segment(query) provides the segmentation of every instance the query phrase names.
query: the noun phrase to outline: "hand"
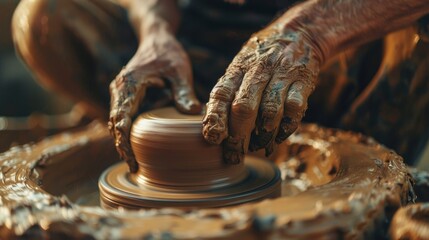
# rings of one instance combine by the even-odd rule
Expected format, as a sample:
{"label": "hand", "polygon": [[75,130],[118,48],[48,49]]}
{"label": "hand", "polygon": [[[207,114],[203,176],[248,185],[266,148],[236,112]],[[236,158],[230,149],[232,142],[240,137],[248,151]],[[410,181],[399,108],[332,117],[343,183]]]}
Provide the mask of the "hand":
{"label": "hand", "polygon": [[141,101],[144,97],[148,87],[165,87],[167,82],[171,88],[174,102],[179,111],[191,114],[197,114],[201,112],[201,105],[197,99],[193,90],[192,81],[192,75],[190,62],[188,57],[180,44],[173,35],[167,32],[154,33],[147,36],[142,43],[134,56],[118,75],[110,85],[111,99],[111,106],[109,126],[111,133],[115,139],[115,145],[122,160],[126,160],[131,172],[136,172],[138,168],[135,158],[130,145],[130,130],[133,116],[136,112]]}
{"label": "hand", "polygon": [[278,30],[273,25],[253,35],[233,60],[222,77],[218,81],[211,93],[203,123],[203,134],[208,143],[219,144],[224,140],[224,161],[231,163],[239,163],[250,146],[251,151],[264,148],[268,156],[272,151],[275,143],[279,144],[295,131],[304,114],[307,107],[307,99],[315,87],[315,80],[318,73],[321,60],[319,52],[307,34],[302,30],[297,30],[290,28]]}

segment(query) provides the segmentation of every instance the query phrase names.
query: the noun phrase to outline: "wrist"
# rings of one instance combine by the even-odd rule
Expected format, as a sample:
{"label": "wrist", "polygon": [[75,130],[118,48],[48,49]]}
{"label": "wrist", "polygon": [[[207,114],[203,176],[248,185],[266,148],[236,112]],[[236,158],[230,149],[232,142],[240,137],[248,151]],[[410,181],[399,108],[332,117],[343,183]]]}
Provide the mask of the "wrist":
{"label": "wrist", "polygon": [[321,65],[333,54],[333,47],[336,43],[328,41],[327,36],[320,32],[319,29],[324,29],[326,24],[321,25],[313,18],[314,14],[314,7],[315,1],[310,1],[297,5],[289,10],[283,15],[267,27],[277,34],[282,38],[291,41],[302,41],[311,51],[311,57]]}
{"label": "wrist", "polygon": [[327,59],[348,48],[357,46],[364,43],[377,39],[390,32],[412,24],[425,14],[429,13],[429,5],[426,0],[390,0],[388,5],[385,0],[343,0],[339,1],[321,0],[309,0],[292,8],[276,21],[272,24],[278,24],[281,29],[285,32],[295,30],[303,34],[319,52],[320,58],[322,63]]}
{"label": "wrist", "polygon": [[180,16],[177,4],[175,0],[132,0],[129,5],[127,9],[128,9],[129,18],[135,30],[140,42],[149,34],[160,32],[169,33],[174,34],[178,27]]}
{"label": "wrist", "polygon": [[139,39],[142,40],[148,37],[148,36],[159,35],[169,35],[167,36],[173,35],[174,37],[175,30],[166,20],[160,17],[155,14],[150,14],[150,15],[146,17],[140,26],[139,31]]}

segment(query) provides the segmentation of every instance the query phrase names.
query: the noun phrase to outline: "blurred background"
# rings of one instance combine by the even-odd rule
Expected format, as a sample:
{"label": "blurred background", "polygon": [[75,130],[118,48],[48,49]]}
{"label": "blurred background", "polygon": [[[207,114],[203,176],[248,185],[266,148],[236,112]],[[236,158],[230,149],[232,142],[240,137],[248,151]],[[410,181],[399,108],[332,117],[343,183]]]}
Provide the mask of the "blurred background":
{"label": "blurred background", "polygon": [[32,141],[38,141],[49,135],[53,134],[62,129],[69,128],[71,123],[77,121],[69,113],[71,112],[73,105],[69,100],[61,96],[43,89],[33,78],[31,74],[21,60],[16,56],[11,35],[11,19],[14,11],[20,0],[0,0],[0,153],[15,145],[22,144]]}
{"label": "blurred background", "polygon": [[20,0],[0,0],[0,115],[7,116],[27,116],[34,112],[50,114],[64,113],[70,110],[71,104],[68,100],[61,97],[40,87],[33,79],[30,72],[26,68],[24,64],[17,57],[14,50],[10,27],[12,15],[15,8]]}
{"label": "blurred background", "polygon": [[[61,96],[43,89],[33,78],[31,74],[21,60],[16,56],[11,35],[11,19],[15,8],[18,4],[20,0],[0,0],[0,152],[7,150],[12,146],[19,145],[33,141],[39,141],[47,136],[63,130],[72,128],[81,123],[83,116],[78,113],[73,107],[73,103]],[[427,144],[426,150],[422,155],[418,164],[419,168],[429,170],[429,144]]]}

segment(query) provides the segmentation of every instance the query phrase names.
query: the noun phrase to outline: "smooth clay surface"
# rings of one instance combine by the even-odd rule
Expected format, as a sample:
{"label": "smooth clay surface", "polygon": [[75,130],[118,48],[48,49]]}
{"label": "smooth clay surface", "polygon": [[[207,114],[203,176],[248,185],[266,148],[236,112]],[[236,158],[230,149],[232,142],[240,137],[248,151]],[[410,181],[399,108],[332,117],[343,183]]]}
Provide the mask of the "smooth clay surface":
{"label": "smooth clay surface", "polygon": [[202,115],[187,115],[179,113],[174,107],[157,109],[143,114],[134,122],[131,134],[131,144],[139,167],[137,173],[130,173],[125,163],[118,164],[106,170],[102,175],[99,184],[102,207],[146,208],[151,207],[178,207],[183,208],[220,207],[245,203],[280,196],[280,187],[281,179],[279,170],[274,164],[255,156],[248,156],[245,162],[238,164],[226,164],[222,158],[220,145],[209,145],[201,136],[202,124]]}
{"label": "smooth clay surface", "polygon": [[132,148],[139,166],[138,175],[145,181],[155,185],[165,185],[175,188],[185,189],[187,186],[195,189],[198,186],[204,189],[210,186],[226,184],[237,182],[243,179],[247,173],[243,163],[235,165],[225,164],[222,159],[222,148],[218,145],[211,145],[205,142],[201,133],[202,127],[202,115],[184,115],[171,107],[169,108],[164,108],[144,113],[137,118],[132,127],[130,140]]}
{"label": "smooth clay surface", "polygon": [[[102,171],[117,160],[114,145],[104,124],[94,123],[78,131],[60,134],[36,144],[15,147],[0,155],[0,238],[26,237],[32,239],[44,237],[70,237],[81,238],[90,236],[98,239],[115,238],[151,238],[206,239],[211,238],[232,239],[292,238],[314,239],[318,237],[327,239],[378,239],[386,233],[382,223],[393,210],[408,202],[410,186],[406,167],[399,156],[369,138],[352,133],[321,128],[314,125],[304,125],[280,147],[275,161],[281,169],[282,177],[283,197],[225,208],[190,210],[167,208],[134,211],[124,210],[105,210],[98,206],[86,206],[78,204],[79,190],[87,183],[95,183]],[[79,194],[87,194],[82,189]]]}

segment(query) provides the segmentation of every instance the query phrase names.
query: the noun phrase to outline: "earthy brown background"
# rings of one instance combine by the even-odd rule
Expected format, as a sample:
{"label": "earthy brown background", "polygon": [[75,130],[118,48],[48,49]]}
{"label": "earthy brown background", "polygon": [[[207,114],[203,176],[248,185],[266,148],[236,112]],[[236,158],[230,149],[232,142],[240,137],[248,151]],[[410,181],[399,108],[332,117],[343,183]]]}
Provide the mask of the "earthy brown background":
{"label": "earthy brown background", "polygon": [[48,92],[40,87],[33,79],[29,72],[20,60],[16,57],[10,32],[10,25],[13,12],[20,0],[0,0],[0,116],[27,116],[34,112],[47,113],[59,113],[69,111],[70,107],[69,101],[53,93]]}

